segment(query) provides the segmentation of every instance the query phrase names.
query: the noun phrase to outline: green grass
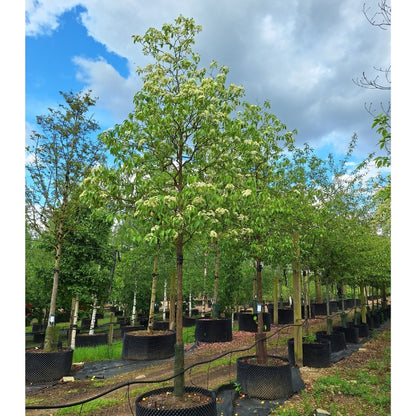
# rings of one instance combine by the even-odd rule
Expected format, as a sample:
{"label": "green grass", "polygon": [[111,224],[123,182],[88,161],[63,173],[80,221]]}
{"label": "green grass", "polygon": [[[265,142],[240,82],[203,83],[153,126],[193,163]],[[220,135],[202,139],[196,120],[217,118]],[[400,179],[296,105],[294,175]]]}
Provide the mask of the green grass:
{"label": "green grass", "polygon": [[90,362],[108,360],[117,359],[121,359],[122,349],[122,341],[116,341],[110,346],[106,344],[104,345],[99,345],[92,347],[79,347],[74,350],[73,357],[73,363],[82,362]]}
{"label": "green grass", "polygon": [[56,416],[71,415],[76,415],[80,414],[85,415],[93,415],[99,410],[103,410],[101,409],[114,406],[120,404],[120,399],[97,399],[96,400],[80,405],[64,408],[61,409],[56,412]]}
{"label": "green grass", "polygon": [[[294,403],[288,402],[274,410],[270,415],[277,416],[285,415],[292,416],[309,415],[315,408],[322,407],[332,414],[343,416],[349,414],[353,414],[357,416],[372,415],[385,415],[390,414],[391,390],[390,348],[386,348],[382,356],[376,360],[372,359],[360,366],[353,368],[345,368],[325,377],[318,378],[311,391],[307,393],[303,390],[301,400]],[[390,331],[378,335],[385,340],[390,340]]]}

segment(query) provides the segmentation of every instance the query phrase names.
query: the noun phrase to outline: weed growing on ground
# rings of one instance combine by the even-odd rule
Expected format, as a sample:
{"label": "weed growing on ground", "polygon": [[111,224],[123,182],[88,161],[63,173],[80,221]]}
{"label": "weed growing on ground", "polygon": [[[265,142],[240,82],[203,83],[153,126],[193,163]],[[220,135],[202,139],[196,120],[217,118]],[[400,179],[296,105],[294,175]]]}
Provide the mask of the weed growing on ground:
{"label": "weed growing on ground", "polygon": [[[293,404],[289,401],[274,410],[270,415],[277,416],[286,415],[293,416],[308,415],[316,408],[324,408],[334,415],[344,416],[351,414],[358,416],[370,416],[390,414],[391,398],[391,388],[390,347],[386,347],[380,359],[372,359],[354,368],[348,368],[341,370],[335,368],[327,376],[318,378],[310,391],[302,391],[302,397]],[[378,338],[386,341],[390,340],[390,330],[385,333],[380,334]]]}

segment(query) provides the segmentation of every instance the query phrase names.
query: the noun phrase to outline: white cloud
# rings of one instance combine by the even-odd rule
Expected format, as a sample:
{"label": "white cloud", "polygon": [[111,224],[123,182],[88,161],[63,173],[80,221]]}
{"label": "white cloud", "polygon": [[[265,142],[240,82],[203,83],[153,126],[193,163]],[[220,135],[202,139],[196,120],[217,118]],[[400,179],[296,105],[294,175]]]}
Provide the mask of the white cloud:
{"label": "white cloud", "polygon": [[81,2],[78,0],[26,0],[26,6],[25,10],[26,14],[26,35],[31,36],[50,34],[59,27],[59,16],[63,13],[70,10]]}
{"label": "white cloud", "polygon": [[92,60],[80,57],[74,57],[73,62],[77,65],[79,69],[76,75],[77,79],[83,82],[87,85],[86,89],[91,89],[93,92],[92,96],[99,96],[96,106],[98,109],[102,108],[106,110],[118,121],[122,121],[133,108],[133,99],[134,93],[139,89],[139,79],[133,70],[127,79],[122,77],[111,65],[102,58],[96,60]]}

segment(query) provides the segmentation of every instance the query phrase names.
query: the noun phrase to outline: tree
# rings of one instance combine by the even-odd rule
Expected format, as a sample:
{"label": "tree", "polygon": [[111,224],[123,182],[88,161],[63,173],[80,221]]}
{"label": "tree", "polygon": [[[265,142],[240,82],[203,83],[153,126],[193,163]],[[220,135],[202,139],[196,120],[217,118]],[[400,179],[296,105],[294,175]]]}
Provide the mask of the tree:
{"label": "tree", "polygon": [[[176,254],[177,296],[175,362],[174,373],[182,373],[184,366],[184,357],[182,324],[184,246],[198,233],[208,230],[218,214],[205,206],[207,200],[222,201],[214,183],[207,181],[207,176],[214,168],[218,175],[223,175],[222,169],[226,164],[225,157],[232,142],[230,130],[230,116],[237,106],[244,89],[233,84],[226,86],[227,69],[212,62],[209,69],[199,67],[200,56],[192,50],[195,35],[202,29],[193,20],[179,16],[173,24],[164,24],[160,30],[149,28],[144,36],[133,36],[134,42],[142,45],[143,54],[151,56],[154,62],[137,70],[143,81],[142,87],[134,96],[134,110],[123,123],[104,133],[100,137],[115,158],[115,168],[97,170],[89,180],[94,190],[94,182],[104,188],[100,195],[94,195],[94,191],[86,191],[90,199],[103,196],[117,201],[121,207],[120,216],[133,212],[137,219],[141,221],[147,233],[136,236],[152,245],[170,243]],[[184,378],[183,373],[175,378],[175,396],[182,396],[184,392]]]}
{"label": "tree", "polygon": [[32,156],[32,162],[26,166],[28,176],[26,182],[26,220],[40,239],[52,246],[55,252],[55,257],[53,269],[53,284],[49,312],[49,319],[45,337],[45,351],[50,351],[56,348],[53,341],[54,324],[62,248],[68,233],[76,229],[78,216],[80,211],[79,198],[80,183],[94,166],[103,160],[101,147],[91,139],[90,135],[100,127],[88,114],[95,101],[88,92],[75,94],[71,92],[67,93],[60,92],[65,102],[55,110],[50,107],[47,115],[36,117],[41,132],[34,131],[31,136],[33,144],[26,149]]}
{"label": "tree", "polygon": [[276,248],[275,244],[278,233],[275,227],[275,220],[283,208],[281,199],[273,198],[272,193],[272,185],[278,182],[277,167],[285,148],[293,143],[293,132],[285,131],[286,127],[276,116],[268,112],[269,102],[264,102],[264,108],[243,102],[243,110],[238,115],[238,123],[239,127],[238,136],[235,140],[239,141],[238,152],[234,157],[235,164],[233,168],[233,200],[235,217],[234,232],[241,235],[246,245],[247,256],[254,262],[256,271],[256,299],[263,307],[258,315],[256,341],[256,353],[257,361],[262,364],[267,363],[267,348],[264,336],[262,274],[263,262],[267,262]]}

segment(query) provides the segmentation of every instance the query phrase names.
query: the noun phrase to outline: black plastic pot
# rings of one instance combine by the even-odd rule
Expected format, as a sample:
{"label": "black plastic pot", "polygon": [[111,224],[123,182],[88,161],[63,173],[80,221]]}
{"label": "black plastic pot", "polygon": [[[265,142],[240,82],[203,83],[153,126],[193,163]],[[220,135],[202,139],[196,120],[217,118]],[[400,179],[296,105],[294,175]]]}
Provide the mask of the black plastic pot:
{"label": "black plastic pot", "polygon": [[69,375],[71,370],[73,351],[72,349],[68,349],[55,352],[34,352],[26,351],[26,382],[31,383],[35,383],[55,381],[60,379],[64,376]]}
{"label": "black plastic pot", "polygon": [[145,328],[145,326],[143,325],[137,325],[133,326],[129,325],[127,326],[123,326],[119,329],[121,329],[121,337],[123,338],[125,333],[133,331],[144,330]]}
{"label": "black plastic pot", "polygon": [[337,352],[346,349],[346,340],[344,332],[339,331],[335,331],[330,335],[327,334],[326,331],[320,331],[316,332],[316,334],[317,340],[324,339],[331,341],[331,352]]}
{"label": "black plastic pot", "polygon": [[149,401],[148,398],[153,395],[157,395],[161,393],[173,392],[173,387],[167,387],[150,391],[138,397],[135,402],[136,412],[136,416],[217,416],[216,403],[216,398],[214,392],[198,387],[185,387],[185,393],[198,393],[207,396],[207,401],[203,404],[192,407],[175,409],[169,409],[165,408],[161,409],[155,408],[147,408],[146,405]]}
{"label": "black plastic pot", "polygon": [[359,328],[354,326],[349,326],[346,328],[339,326],[337,326],[332,329],[335,331],[340,331],[344,333],[345,334],[345,338],[347,343],[355,343],[355,344],[359,342]]}
{"label": "black plastic pot", "polygon": [[192,317],[188,317],[184,316],[183,319],[183,327],[191,327],[195,325],[195,321],[196,319]]}
{"label": "black plastic pot", "polygon": [[41,332],[34,332],[33,335],[33,342],[36,343],[40,343],[44,342],[45,336],[45,332],[43,331]]}
{"label": "black plastic pot", "polygon": [[[268,356],[269,365],[258,365],[255,356],[245,356],[237,359],[237,382],[241,387],[243,393],[255,398],[267,400],[274,400],[280,398],[287,398],[293,393],[292,382],[292,376],[291,367],[288,359],[275,356]],[[278,365],[273,365],[273,361],[282,360],[286,364]]]}
{"label": "black plastic pot", "polygon": [[[310,343],[303,342],[302,346],[303,348],[303,365],[317,368],[330,367],[331,346],[331,342],[325,339],[321,339],[314,342]],[[288,349],[289,361],[293,366],[295,362],[294,351],[294,339],[290,338],[288,341]]]}
{"label": "black plastic pot", "polygon": [[42,324],[37,323],[33,323],[32,326],[32,333],[41,332],[45,331],[44,330],[44,328]]}
{"label": "black plastic pot", "polygon": [[[311,314],[310,312],[311,318],[312,319],[314,319],[316,314],[315,313],[315,306],[316,305],[312,304],[310,306]],[[302,319],[305,319],[305,314],[304,305],[302,305],[301,308],[301,313]],[[308,317],[309,319],[309,305],[307,305],[307,309]]]}
{"label": "black plastic pot", "polygon": [[169,330],[169,321],[163,321],[159,320],[161,321],[154,321],[153,325],[153,329],[157,331],[164,331]]}
{"label": "black plastic pot", "polygon": [[[91,318],[82,318],[81,321],[81,325],[80,329],[83,330],[89,330],[90,328],[91,322]],[[95,320],[95,328],[97,325],[97,317]]]}
{"label": "black plastic pot", "polygon": [[130,332],[126,332],[123,339],[122,358],[124,360],[157,360],[169,358],[174,355],[175,333],[172,331],[156,332],[151,335],[147,334],[142,331],[134,331]]}
{"label": "black plastic pot", "polygon": [[294,322],[294,314],[293,309],[283,308],[279,309],[278,310],[278,323],[281,324],[293,324]]}
{"label": "black plastic pot", "polygon": [[200,319],[196,319],[195,332],[195,340],[197,341],[210,343],[221,342],[227,342],[232,341],[232,323],[231,318],[215,319],[208,319],[202,318]]}
{"label": "black plastic pot", "polygon": [[315,314],[318,315],[325,315],[327,314],[326,303],[315,303],[311,304],[314,305],[315,309]]}
{"label": "black plastic pot", "polygon": [[368,324],[367,324],[362,323],[358,325],[354,325],[354,327],[358,328],[359,333],[359,337],[362,338],[364,337],[365,338],[369,336],[369,328]]}
{"label": "black plastic pot", "polygon": [[76,335],[75,342],[75,346],[78,347],[89,347],[106,344],[108,343],[108,334],[106,333],[98,333],[93,335],[85,334],[80,334]]}
{"label": "black plastic pot", "polygon": [[[240,313],[238,319],[239,330],[242,331],[253,332],[257,332],[258,326],[257,324],[258,320],[258,314],[253,314],[250,312],[245,313]],[[271,322],[271,318],[270,313],[263,313],[264,331],[270,331]]]}

